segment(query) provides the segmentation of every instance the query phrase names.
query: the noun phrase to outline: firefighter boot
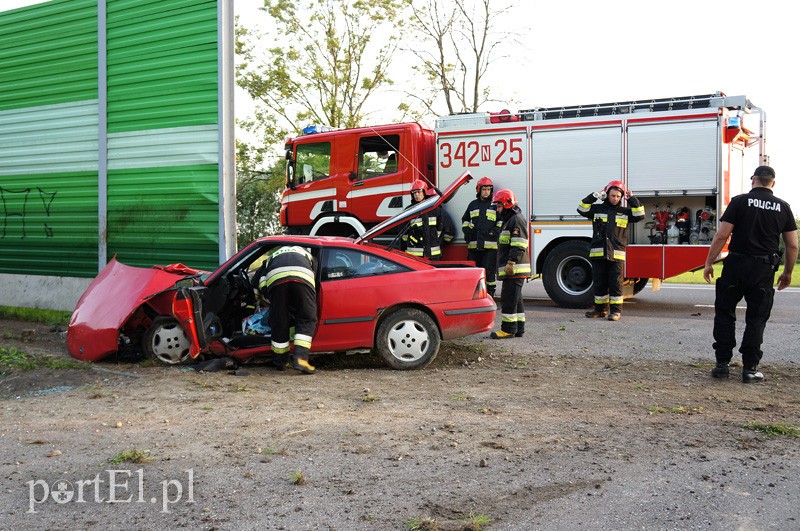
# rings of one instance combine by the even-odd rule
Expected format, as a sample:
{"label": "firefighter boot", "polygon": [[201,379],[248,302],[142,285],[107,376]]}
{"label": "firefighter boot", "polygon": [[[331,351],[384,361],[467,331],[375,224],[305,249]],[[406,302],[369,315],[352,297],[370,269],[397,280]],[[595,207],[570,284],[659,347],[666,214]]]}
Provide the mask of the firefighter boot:
{"label": "firefighter boot", "polygon": [[715,378],[729,378],[729,362],[720,362],[718,361],[714,367],[711,372],[711,376]]}
{"label": "firefighter boot", "polygon": [[619,308],[612,308],[608,316],[608,320],[611,321],[619,321],[621,317],[621,309]]}
{"label": "firefighter boot", "polygon": [[491,333],[490,336],[491,339],[502,339],[513,338],[515,334],[511,333],[510,333],[500,330],[501,331]]}
{"label": "firefighter boot", "polygon": [[606,306],[602,305],[595,304],[594,310],[585,312],[585,317],[590,318],[602,318],[606,317],[607,313]]}
{"label": "firefighter boot", "polygon": [[307,359],[302,358],[298,357],[292,357],[292,367],[297,370],[305,374],[315,374],[315,367],[310,364]]}
{"label": "firefighter boot", "polygon": [[757,370],[757,367],[744,367],[742,375],[743,383],[757,383],[763,380],[764,378],[763,374]]}
{"label": "firefighter boot", "polygon": [[516,333],[515,332],[515,337],[520,338],[524,336],[524,331],[525,333],[524,327],[522,327],[518,322],[518,327]]}

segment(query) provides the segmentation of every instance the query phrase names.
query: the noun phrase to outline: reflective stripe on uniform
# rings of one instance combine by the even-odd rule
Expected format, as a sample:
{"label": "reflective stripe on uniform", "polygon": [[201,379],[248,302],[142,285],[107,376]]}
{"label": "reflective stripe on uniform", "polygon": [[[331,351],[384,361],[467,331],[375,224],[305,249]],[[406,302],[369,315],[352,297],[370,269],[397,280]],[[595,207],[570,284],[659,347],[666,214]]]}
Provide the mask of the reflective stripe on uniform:
{"label": "reflective stripe on uniform", "polygon": [[492,249],[496,250],[498,247],[497,242],[493,242],[487,241],[485,242],[484,243],[484,249],[488,250]]}
{"label": "reflective stripe on uniform", "polygon": [[278,342],[272,341],[271,344],[273,353],[278,354],[284,354],[290,351],[289,342]]}
{"label": "reflective stripe on uniform", "polygon": [[633,217],[642,218],[645,216],[645,210],[644,206],[639,206],[641,207],[635,207],[631,209],[631,212]]}
{"label": "reflective stripe on uniform", "polygon": [[607,214],[603,213],[596,212],[594,215],[594,221],[600,221],[607,222],[607,218],[608,218]]}
{"label": "reflective stripe on uniform", "polygon": [[309,349],[311,348],[312,338],[311,336],[303,334],[295,334],[294,341],[295,346],[301,346],[305,347]]}
{"label": "reflective stripe on uniform", "polygon": [[623,228],[627,228],[628,222],[628,216],[623,214],[617,214],[615,221],[616,226]]}
{"label": "reflective stripe on uniform", "polygon": [[603,257],[604,255],[604,248],[591,248],[589,253],[589,257]]}
{"label": "reflective stripe on uniform", "polygon": [[616,260],[624,261],[626,257],[626,254],[624,250],[617,250],[615,249],[613,253],[613,258]]}
{"label": "reflective stripe on uniform", "polygon": [[307,282],[313,287],[315,287],[315,282],[313,274],[310,270],[304,269],[297,266],[288,266],[284,267],[280,267],[273,270],[269,271],[269,275],[261,278],[258,285],[259,289],[268,288],[277,281],[290,277],[296,277]]}
{"label": "reflective stripe on uniform", "polygon": [[578,210],[581,212],[587,212],[591,209],[591,204],[589,203],[585,203],[581,201],[579,204]]}
{"label": "reflective stripe on uniform", "polygon": [[510,245],[513,247],[517,247],[525,249],[527,249],[528,245],[528,240],[525,238],[513,237],[512,239],[511,237]]}
{"label": "reflective stripe on uniform", "polygon": [[609,303],[613,305],[619,305],[623,304],[623,296],[611,296],[609,299]]}
{"label": "reflective stripe on uniform", "polygon": [[595,305],[603,305],[608,303],[609,301],[609,297],[610,296],[607,295],[603,296],[595,296],[594,301]]}

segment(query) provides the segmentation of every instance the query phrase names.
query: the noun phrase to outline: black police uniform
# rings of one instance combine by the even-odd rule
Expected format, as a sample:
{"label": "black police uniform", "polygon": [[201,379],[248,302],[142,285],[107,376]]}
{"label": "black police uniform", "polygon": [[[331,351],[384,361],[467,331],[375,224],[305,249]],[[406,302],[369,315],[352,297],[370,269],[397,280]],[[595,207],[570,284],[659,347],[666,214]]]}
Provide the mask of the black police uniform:
{"label": "black police uniform", "polygon": [[796,223],[789,204],[775,196],[770,188],[755,187],[749,193],[735,196],[719,220],[734,225],[729,246],[729,255],[725,258],[721,275],[716,282],[715,314],[713,335],[715,341],[713,345],[718,363],[729,363],[736,343],[735,334],[736,306],[743,296],[747,304],[745,319],[746,325],[740,348],[745,371],[756,369],[763,354],[761,347],[765,327],[770,315],[774,296],[774,276],[779,260],[779,238],[782,233],[796,230]]}

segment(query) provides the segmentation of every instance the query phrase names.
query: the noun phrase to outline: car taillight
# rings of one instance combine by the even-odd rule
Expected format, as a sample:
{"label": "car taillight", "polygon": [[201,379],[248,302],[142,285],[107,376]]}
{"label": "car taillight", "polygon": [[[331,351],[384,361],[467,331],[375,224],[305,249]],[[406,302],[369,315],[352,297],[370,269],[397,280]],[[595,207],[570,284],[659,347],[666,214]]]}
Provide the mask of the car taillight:
{"label": "car taillight", "polygon": [[476,287],[475,291],[473,295],[473,300],[477,300],[485,298],[488,295],[484,278],[481,278],[478,283]]}

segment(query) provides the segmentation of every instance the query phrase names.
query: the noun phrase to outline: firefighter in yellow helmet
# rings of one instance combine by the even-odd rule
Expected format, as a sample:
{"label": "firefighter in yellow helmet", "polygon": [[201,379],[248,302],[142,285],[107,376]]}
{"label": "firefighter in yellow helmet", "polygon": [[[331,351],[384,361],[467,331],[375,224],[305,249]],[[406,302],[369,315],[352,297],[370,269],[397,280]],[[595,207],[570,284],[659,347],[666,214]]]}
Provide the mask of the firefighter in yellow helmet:
{"label": "firefighter in yellow helmet", "polygon": [[514,193],[506,188],[496,192],[493,197],[501,225],[498,241],[497,262],[498,279],[502,281],[501,298],[501,331],[491,333],[491,339],[503,339],[523,336],[525,331],[525,316],[522,298],[522,287],[525,279],[530,278],[531,268],[528,253],[528,222],[522,214]]}
{"label": "firefighter in yellow helmet", "polygon": [[[645,210],[636,197],[626,190],[622,181],[612,179],[603,190],[589,194],[579,204],[578,213],[592,221],[593,229],[589,258],[592,264],[592,277],[594,288],[594,310],[585,313],[586,318],[602,318],[607,316],[610,321],[620,320],[623,300],[622,287],[622,279],[627,243],[628,224],[640,221],[645,218]],[[621,200],[624,195],[627,199],[628,207],[622,206]],[[610,305],[610,313],[605,309]],[[598,199],[603,202],[594,204]]]}
{"label": "firefighter in yellow helmet", "polygon": [[273,355],[273,364],[280,369],[286,366],[290,351],[290,328],[294,326],[293,348],[291,364],[294,369],[307,374],[315,374],[315,369],[309,362],[309,354],[313,335],[318,321],[315,282],[315,261],[311,253],[305,248],[294,245],[280,246],[270,253],[269,257],[258,274],[258,288],[270,300],[269,325],[271,329],[271,343]]}

